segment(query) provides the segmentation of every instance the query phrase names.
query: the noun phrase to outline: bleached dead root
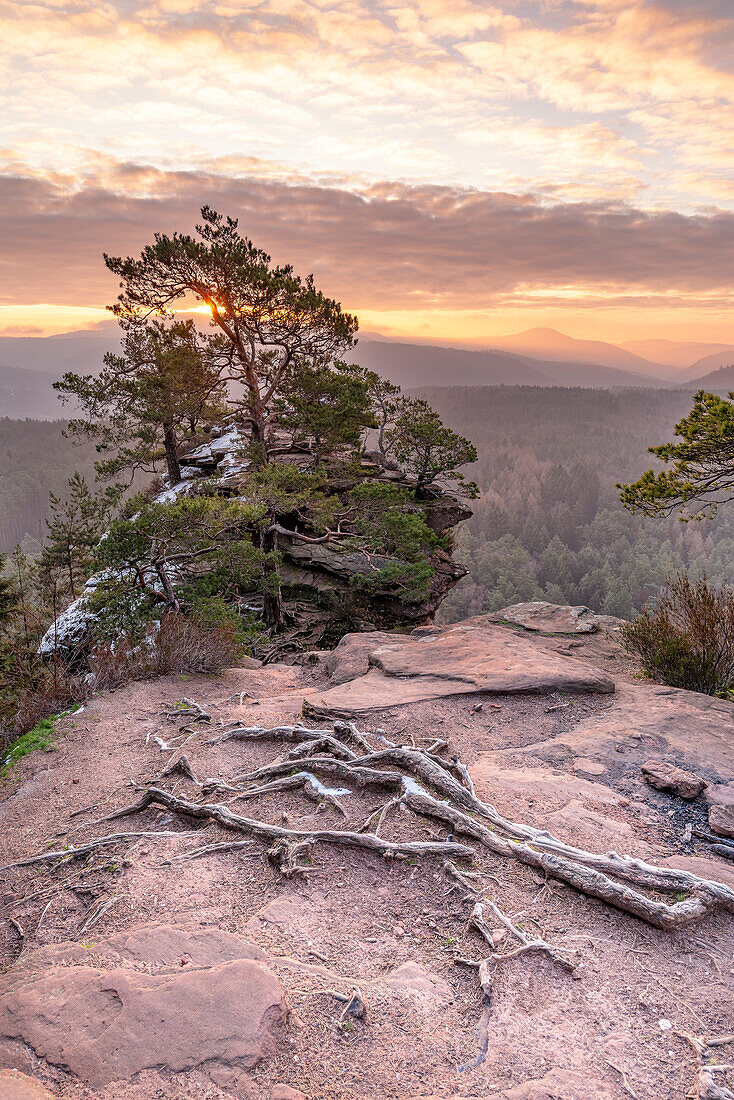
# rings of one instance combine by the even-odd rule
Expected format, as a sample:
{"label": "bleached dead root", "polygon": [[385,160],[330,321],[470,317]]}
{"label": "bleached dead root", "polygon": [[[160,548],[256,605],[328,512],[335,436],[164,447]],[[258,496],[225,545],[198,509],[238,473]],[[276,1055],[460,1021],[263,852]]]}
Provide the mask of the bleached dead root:
{"label": "bleached dead root", "polygon": [[[389,743],[376,751],[353,723],[335,722],[331,730],[309,728],[302,724],[270,728],[237,726],[219,735],[214,742],[276,740],[295,741],[295,748],[278,762],[233,776],[230,780],[198,779],[187,757],[182,754],[166,768],[157,781],[141,788],[141,799],[99,821],[110,821],[156,804],[182,816],[210,820],[269,844],[278,857],[274,860],[289,874],[308,869],[292,853],[322,843],[370,850],[387,857],[433,856],[474,858],[475,848],[452,841],[411,841],[398,845],[378,835],[389,811],[401,806],[446,825],[454,836],[465,838],[496,856],[516,860],[654,926],[671,931],[691,925],[717,909],[734,912],[734,889],[679,869],[660,867],[613,852],[600,854],[569,845],[546,831],[507,819],[477,796],[465,765],[457,758],[448,761],[435,752],[446,745],[438,740],[427,750]],[[192,781],[206,798],[216,794],[230,800],[255,801],[270,794],[299,790],[347,817],[338,797],[355,788],[380,787],[392,792],[392,797],[357,829],[296,831],[238,814],[222,802],[195,802],[165,790],[159,781],[175,775]],[[321,778],[346,784],[346,790],[329,789],[320,782]],[[110,837],[90,842],[91,847],[112,843]],[[31,861],[53,858],[47,852]]]}
{"label": "bleached dead root", "polygon": [[[697,1071],[694,1096],[699,1100],[734,1100],[734,1093],[726,1085],[717,1083],[715,1075],[734,1071],[734,1062],[721,1061],[715,1058],[717,1049],[734,1043],[734,1035],[712,1038],[697,1037],[687,1032],[677,1032],[678,1036],[686,1041],[696,1055]],[[709,1060],[714,1057],[714,1061]]]}
{"label": "bleached dead root", "polygon": [[[504,818],[492,805],[479,800],[465,766],[459,760],[448,761],[418,748],[394,745],[359,755],[343,741],[347,737],[361,748],[368,742],[350,723],[335,723],[333,731],[313,730],[301,725],[277,727],[236,727],[218,740],[292,739],[320,755],[298,755],[299,760],[307,761],[309,772],[362,787],[375,785],[393,789],[399,801],[415,812],[449,824],[453,832],[472,839],[496,855],[517,860],[661,929],[676,930],[697,922],[717,907],[734,913],[734,889],[679,869],[659,867],[612,851],[601,855],[565,843],[549,832]],[[248,784],[271,781],[293,773],[292,758],[237,775],[227,785],[217,780],[204,780],[201,789],[208,794],[224,791],[247,796]],[[652,895],[657,894],[685,895],[673,902]],[[438,799],[425,788],[431,788],[442,797]],[[419,786],[414,777],[426,786]]]}
{"label": "bleached dead root", "polygon": [[[464,1069],[482,1064],[488,1051],[494,969],[524,956],[543,956],[573,978],[581,977],[579,964],[541,936],[530,935],[510,918],[482,886],[487,877],[459,867],[455,861],[469,864],[482,852],[520,862],[663,930],[673,931],[691,925],[715,910],[734,912],[734,889],[679,869],[660,867],[613,852],[599,854],[569,845],[546,831],[507,819],[477,796],[467,768],[458,757],[448,759],[438,754],[449,746],[437,739],[426,749],[383,741],[383,747],[376,750],[352,723],[336,722],[330,730],[302,726],[234,727],[208,742],[275,740],[292,742],[295,746],[276,762],[235,775],[228,780],[199,778],[184,753],[172,761],[154,782],[138,786],[139,799],[92,823],[99,825],[158,806],[187,819],[215,823],[245,839],[209,843],[168,858],[168,862],[265,845],[268,858],[285,877],[309,873],[313,848],[323,844],[371,852],[388,859],[439,858],[447,875],[471,904],[467,925],[480,936],[488,952],[481,960],[455,959],[477,969],[482,996],[478,1054]],[[212,794],[233,802],[257,803],[264,797],[297,791],[348,816],[339,799],[357,789],[375,787],[389,795],[357,828],[297,830],[239,814],[222,801],[210,801]],[[700,1100],[734,1100],[734,1093],[714,1078],[732,1067],[710,1062],[712,1049],[734,1041],[734,1036],[709,1041],[680,1033],[698,1057],[697,1095]],[[402,808],[446,826],[449,839],[392,841],[378,835],[390,813]],[[112,833],[77,847],[42,853],[8,866],[18,867],[41,863],[60,864],[102,848],[139,837],[192,836],[155,830],[136,833]],[[198,790],[198,801],[166,789],[160,783],[170,778],[190,781]],[[504,928],[517,945],[499,952],[487,917]],[[327,788],[321,779],[346,785],[341,788]]]}
{"label": "bleached dead root", "polygon": [[138,801],[100,819],[100,823],[143,811],[153,805],[158,805],[172,812],[196,819],[214,820],[225,828],[249,835],[272,844],[269,853],[275,853],[284,872],[290,874],[303,868],[293,863],[293,854],[313,845],[323,843],[370,850],[387,858],[404,858],[430,856],[472,857],[473,851],[469,846],[452,842],[414,841],[395,843],[369,833],[334,830],[297,831],[233,813],[228,807],[220,803],[195,803],[157,787],[151,786],[143,789]]}

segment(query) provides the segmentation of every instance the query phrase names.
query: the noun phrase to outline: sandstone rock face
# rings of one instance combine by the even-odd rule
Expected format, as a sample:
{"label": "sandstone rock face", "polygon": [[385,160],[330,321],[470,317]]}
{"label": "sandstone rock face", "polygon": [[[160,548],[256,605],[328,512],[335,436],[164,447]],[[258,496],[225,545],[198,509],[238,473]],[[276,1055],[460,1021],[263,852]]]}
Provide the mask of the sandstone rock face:
{"label": "sandstone rock face", "polygon": [[656,789],[677,795],[682,798],[688,800],[694,799],[700,795],[707,785],[704,780],[692,773],[661,760],[649,760],[641,766],[641,770],[648,783]]}
{"label": "sandstone rock face", "polygon": [[734,784],[711,786],[706,796],[709,803],[709,824],[712,831],[724,837],[734,837]]}
{"label": "sandstone rock face", "polygon": [[[588,664],[538,649],[532,642],[480,616],[452,627],[430,629],[413,635],[391,636],[379,633],[345,637],[333,656],[332,686],[307,700],[312,712],[338,717],[364,713],[386,707],[459,694],[482,692],[490,694],[511,693],[544,694],[559,692],[578,694],[614,692],[614,683]],[[354,674],[366,666],[368,670],[354,679]]]}
{"label": "sandstone rock face", "polygon": [[[300,653],[305,642],[309,647],[333,644],[345,631],[415,625],[430,619],[452,587],[468,572],[443,549],[436,549],[428,560],[433,572],[424,588],[408,598],[404,584],[389,578],[404,571],[408,564],[398,557],[344,546],[340,541],[303,541],[283,526],[278,533],[278,550],[282,559],[280,574],[284,605],[299,625],[299,639],[293,650]],[[244,492],[249,460],[246,455],[249,434],[241,425],[212,430],[212,439],[184,456],[181,481],[171,488],[165,483],[155,502],[169,505],[180,498],[207,491],[207,480],[216,476],[216,493],[235,497]],[[95,615],[89,601],[101,578],[95,576],[87,582],[84,593],[57,618],[40,643],[39,655],[49,658],[56,651],[81,664],[94,641]],[[411,505],[422,512],[428,527],[440,536],[473,514],[467,504],[449,491],[429,485],[420,500]],[[399,469],[388,469],[376,462],[363,461],[361,474],[373,482],[385,482],[407,491],[416,487]],[[279,441],[278,461],[304,469],[310,467],[312,456],[302,451],[289,451],[290,440],[284,434]],[[358,581],[369,578],[384,570],[384,576],[360,602]],[[262,596],[253,594],[249,605],[252,611],[261,608]],[[158,575],[151,571],[146,581],[160,592]]]}
{"label": "sandstone rock face", "polygon": [[0,1070],[0,1097],[4,1100],[54,1100],[53,1095],[38,1081],[17,1070]]}
{"label": "sandstone rock face", "polygon": [[[129,966],[115,965],[110,969],[76,963],[76,950],[85,951],[81,945],[66,945],[53,961],[53,947],[31,956],[22,967],[6,971],[0,983],[0,1035],[20,1040],[53,1065],[65,1067],[94,1088],[155,1068],[179,1072],[210,1064],[251,1068],[265,1056],[287,1014],[279,982],[271,972],[252,958],[238,957],[208,965],[223,955],[263,955],[258,949],[226,933],[215,933],[209,946],[205,929],[193,936],[160,925],[136,935],[115,935],[99,946],[100,961],[113,962],[123,954]],[[152,973],[130,968],[130,963],[166,964],[180,948],[199,961],[198,967],[183,954],[175,959],[175,967]]]}
{"label": "sandstone rock face", "polygon": [[577,606],[557,605],[541,601],[533,601],[509,606],[489,615],[491,621],[512,623],[531,631],[553,634],[588,634],[599,630],[600,622],[596,615],[588,608],[582,605]]}

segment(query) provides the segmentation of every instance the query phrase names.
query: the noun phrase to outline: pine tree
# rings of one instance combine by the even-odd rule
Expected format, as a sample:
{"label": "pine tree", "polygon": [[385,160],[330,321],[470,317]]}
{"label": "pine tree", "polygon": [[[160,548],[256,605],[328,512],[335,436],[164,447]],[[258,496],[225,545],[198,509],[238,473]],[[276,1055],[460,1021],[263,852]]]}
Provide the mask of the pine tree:
{"label": "pine tree", "polygon": [[69,430],[78,437],[96,440],[97,452],[110,453],[112,457],[97,463],[98,475],[108,481],[123,471],[154,471],[161,458],[165,459],[170,484],[181,481],[179,454],[181,431],[193,434],[201,423],[215,423],[224,411],[225,385],[222,375],[226,360],[220,341],[203,340],[192,321],[166,323],[156,320],[130,328],[124,334],[121,354],[106,354],[104,368],[98,377],[68,373],[54,385],[64,401],[76,400],[83,415],[70,421]]}
{"label": "pine tree", "polygon": [[51,518],[46,520],[47,536],[39,562],[42,573],[48,576],[63,574],[68,582],[68,595],[71,600],[75,597],[83,580],[91,568],[94,550],[103,532],[109,513],[109,500],[94,495],[81,475],[77,471],[68,482],[69,490],[65,501],[53,493],[49,495]]}
{"label": "pine tree", "polygon": [[228,378],[244,386],[243,409],[249,421],[258,462],[267,463],[267,432],[275,400],[281,395],[291,372],[302,362],[314,367],[335,361],[353,342],[357,319],[343,312],[340,305],[317,290],[312,275],[302,278],[294,274],[292,267],[272,265],[271,257],[238,232],[238,220],[223,216],[206,206],[201,209],[202,223],[196,227],[196,237],[178,233],[169,236],[156,234],[154,243],[145,247],[139,259],[104,256],[108,268],[120,277],[122,292],[112,310],[128,330],[135,330],[146,316],[169,314],[176,301],[193,298],[209,308],[216,333],[203,338],[213,353],[226,361]]}

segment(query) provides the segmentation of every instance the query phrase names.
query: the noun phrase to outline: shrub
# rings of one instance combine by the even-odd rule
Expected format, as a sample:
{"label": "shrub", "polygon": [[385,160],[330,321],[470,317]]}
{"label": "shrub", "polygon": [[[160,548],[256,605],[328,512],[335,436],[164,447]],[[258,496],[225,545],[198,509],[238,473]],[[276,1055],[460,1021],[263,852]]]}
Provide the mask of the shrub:
{"label": "shrub", "polygon": [[648,674],[672,686],[709,694],[725,692],[734,687],[734,588],[725,584],[719,588],[708,583],[704,575],[692,580],[685,574],[677,574],[652,606],[646,606],[638,617],[622,629],[622,642],[627,651],[637,657]]}
{"label": "shrub", "polygon": [[243,652],[242,642],[233,624],[228,622],[212,627],[201,626],[193,620],[175,612],[169,612],[164,615],[157,630],[151,632],[143,642],[137,645],[127,638],[115,643],[103,643],[92,651],[89,661],[92,682],[95,690],[109,689],[130,681],[179,672],[217,673],[236,664]]}
{"label": "shrub", "polygon": [[4,709],[7,713],[6,723],[0,713],[0,752],[11,751],[20,737],[25,747],[20,755],[44,745],[33,736],[46,728],[46,723],[84,702],[96,691],[113,689],[131,681],[179,672],[200,673],[217,673],[236,664],[243,653],[243,635],[230,620],[212,627],[204,626],[178,613],[164,614],[158,629],[148,635],[141,644],[126,637],[116,643],[101,642],[90,652],[88,673],[80,673],[61,665],[39,667],[30,684],[16,693]]}

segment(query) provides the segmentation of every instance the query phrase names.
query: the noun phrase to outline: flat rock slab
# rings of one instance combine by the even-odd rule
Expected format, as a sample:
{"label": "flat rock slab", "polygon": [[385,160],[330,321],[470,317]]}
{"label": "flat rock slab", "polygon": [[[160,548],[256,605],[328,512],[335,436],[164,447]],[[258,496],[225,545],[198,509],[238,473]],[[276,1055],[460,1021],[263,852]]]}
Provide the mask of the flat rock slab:
{"label": "flat rock slab", "polygon": [[541,601],[533,601],[508,606],[488,616],[489,621],[511,623],[527,630],[551,634],[588,634],[600,630],[600,620],[588,607],[583,606],[557,605]]}
{"label": "flat rock slab", "polygon": [[[477,619],[424,636],[407,636],[378,644],[384,635],[373,640],[377,643],[366,654],[369,671],[350,680],[309,696],[308,703],[313,713],[337,717],[363,713],[378,709],[460,694],[479,693],[491,694],[614,693],[614,682],[584,662],[539,649],[530,639],[509,632],[501,627]],[[364,662],[365,649],[350,654],[350,658]]]}
{"label": "flat rock slab", "polygon": [[213,966],[152,974],[119,967],[111,969],[77,965],[58,966],[31,975],[25,969],[7,971],[0,985],[0,1037],[20,1040],[53,1065],[65,1067],[93,1087],[132,1077],[142,1070],[160,1068],[177,1073],[210,1063],[251,1068],[264,1057],[287,1013],[278,979],[267,969],[252,959],[236,959]]}
{"label": "flat rock slab", "polygon": [[54,1100],[53,1094],[46,1089],[40,1082],[15,1069],[0,1070],[0,1097],[4,1100]]}
{"label": "flat rock slab", "polygon": [[[618,682],[612,705],[608,710],[583,720],[571,729],[541,743],[526,746],[522,751],[533,758],[554,762],[570,751],[574,756],[599,761],[613,774],[627,773],[631,777],[640,777],[640,766],[652,759],[675,760],[679,767],[706,780],[709,786],[705,793],[708,801],[712,803],[711,792],[734,782],[734,704],[701,694],[662,686],[636,685]],[[501,749],[495,756],[501,760]]]}
{"label": "flat rock slab", "polygon": [[667,762],[659,760],[649,760],[641,765],[642,774],[650,785],[658,790],[677,795],[683,799],[690,800],[694,799],[700,795],[707,785],[705,781],[698,776]]}
{"label": "flat rock slab", "polygon": [[16,965],[15,972],[21,969],[33,973],[61,966],[119,967],[180,970],[183,965],[198,968],[209,967],[236,959],[265,960],[267,955],[260,948],[236,935],[220,929],[197,926],[178,926],[160,923],[154,923],[108,936],[89,944],[70,941],[40,947],[29,953],[24,953]]}

